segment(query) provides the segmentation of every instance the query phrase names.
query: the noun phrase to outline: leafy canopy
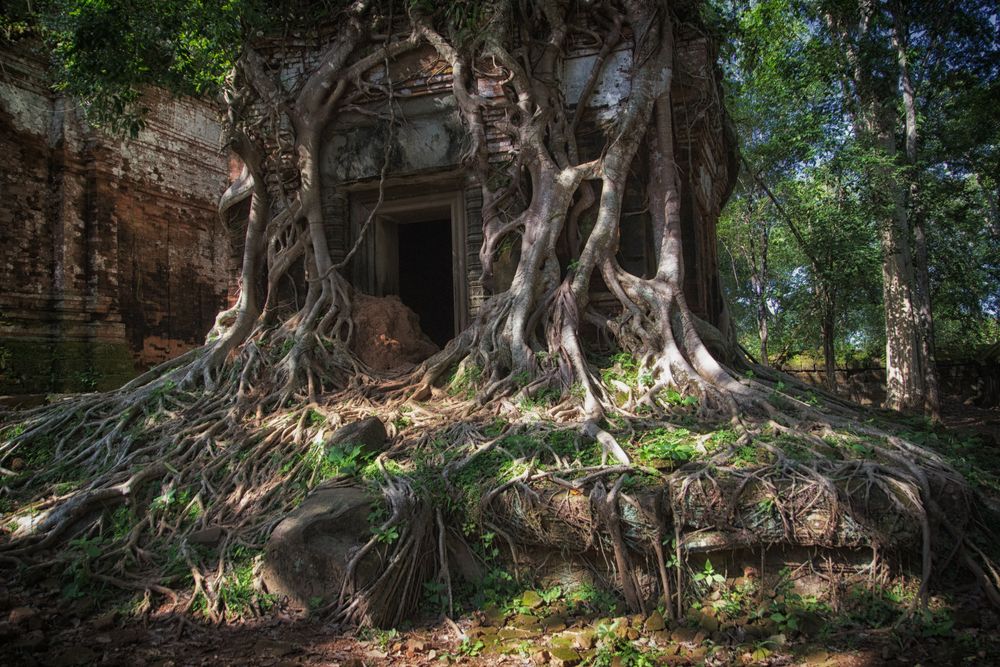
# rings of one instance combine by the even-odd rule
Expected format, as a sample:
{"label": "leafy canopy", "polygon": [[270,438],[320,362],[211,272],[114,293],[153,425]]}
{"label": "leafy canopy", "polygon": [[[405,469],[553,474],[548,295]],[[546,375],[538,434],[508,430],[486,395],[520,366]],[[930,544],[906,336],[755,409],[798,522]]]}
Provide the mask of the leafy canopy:
{"label": "leafy canopy", "polygon": [[[202,96],[216,94],[247,44],[264,38],[279,39],[292,35],[318,39],[321,31],[335,25],[352,0],[14,0],[0,19],[0,40],[42,39],[53,56],[55,87],[78,100],[92,123],[117,131],[139,132],[146,110],[141,106],[144,88],[156,86],[178,94]],[[401,16],[412,6],[448,27],[455,36],[469,36],[484,18],[489,3],[478,0],[438,3],[421,0],[372,0],[372,20],[385,22],[385,16]]]}

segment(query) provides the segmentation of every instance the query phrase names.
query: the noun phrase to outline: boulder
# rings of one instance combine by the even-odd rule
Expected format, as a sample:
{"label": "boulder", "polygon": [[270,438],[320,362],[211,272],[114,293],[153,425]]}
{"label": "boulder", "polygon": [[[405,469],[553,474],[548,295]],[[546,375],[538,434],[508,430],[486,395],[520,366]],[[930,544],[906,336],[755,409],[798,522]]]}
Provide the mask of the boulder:
{"label": "boulder", "polygon": [[[350,559],[371,536],[368,518],[371,508],[371,499],[365,491],[357,487],[332,484],[317,488],[293,511],[276,526],[265,547],[262,566],[262,581],[267,591],[285,598],[293,605],[305,610],[335,602],[341,591]],[[374,556],[364,558],[356,570],[356,583],[359,587],[375,578],[378,566]]]}
{"label": "boulder", "polygon": [[372,457],[385,450],[387,443],[387,435],[384,425],[381,420],[373,416],[347,424],[334,432],[326,444],[327,450],[336,447],[342,449],[349,448],[355,445],[361,445],[364,452]]}

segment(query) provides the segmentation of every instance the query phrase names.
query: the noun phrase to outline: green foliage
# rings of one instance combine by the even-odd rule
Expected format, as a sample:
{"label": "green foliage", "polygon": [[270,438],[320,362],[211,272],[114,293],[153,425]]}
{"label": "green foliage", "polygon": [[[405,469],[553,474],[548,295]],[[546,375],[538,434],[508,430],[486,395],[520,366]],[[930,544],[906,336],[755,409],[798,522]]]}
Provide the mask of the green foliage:
{"label": "green foliage", "polygon": [[366,457],[362,445],[353,445],[349,443],[328,448],[322,455],[317,466],[318,479],[326,479],[340,475],[352,475],[356,473]]}
{"label": "green foliage", "polygon": [[242,546],[235,546],[228,555],[233,566],[217,587],[218,596],[228,615],[239,617],[244,617],[269,611],[277,603],[277,596],[273,594],[266,594],[256,590],[254,573],[255,565],[261,556],[261,553]]}
{"label": "green foliage", "polygon": [[696,451],[693,445],[693,435],[688,429],[670,429],[661,427],[647,431],[639,437],[636,450],[637,457],[643,462],[655,465],[659,463],[676,463],[688,461],[695,456]]}
{"label": "green foliage", "polygon": [[102,585],[94,581],[91,575],[91,565],[102,553],[106,542],[101,536],[91,538],[83,537],[73,539],[69,543],[69,558],[63,574],[64,583],[62,590],[62,597],[69,599],[77,599],[94,594],[95,590],[99,590]]}
{"label": "green foliage", "polygon": [[[996,98],[1000,73],[993,65],[1000,55],[992,6],[979,0],[964,0],[951,7],[956,20],[938,22],[935,6],[925,3],[794,2],[790,0],[714,1],[706,8],[719,35],[727,81],[727,108],[736,125],[746,168],[718,224],[722,276],[742,344],[756,354],[760,347],[761,322],[766,321],[770,361],[784,363],[800,354],[821,358],[824,320],[832,327],[835,361],[882,358],[884,342],[879,224],[891,218],[892,192],[906,179],[915,185],[909,215],[925,222],[929,254],[929,271],[938,344],[955,356],[970,357],[969,342],[982,345],[999,339],[1000,238],[997,234],[996,173],[1000,172],[1000,129],[986,100]],[[888,122],[900,141],[889,153],[866,133],[856,96],[865,94],[893,113],[900,105],[898,58],[892,39],[892,21],[898,18],[904,32],[918,109],[918,163],[911,167],[902,164],[902,117],[898,114]],[[845,51],[853,47],[867,81],[858,83]],[[860,15],[870,9],[865,33],[858,30]]]}
{"label": "green foliage", "polygon": [[443,662],[461,662],[466,658],[474,658],[480,656],[486,645],[482,639],[464,638],[454,652],[443,652],[438,659]]}
{"label": "green foliage", "polygon": [[725,582],[725,575],[716,571],[710,559],[706,559],[706,561],[701,572],[697,572],[693,575],[693,579],[697,582],[702,584],[710,588],[713,588]]}
{"label": "green foliage", "polygon": [[790,633],[799,631],[805,618],[810,617],[821,617],[830,613],[830,607],[813,596],[805,596],[795,592],[791,578],[791,571],[787,568],[783,568],[779,574],[779,579],[773,590],[773,596],[768,596],[767,603],[750,613],[751,620],[758,620],[765,619],[773,623],[784,633]]}
{"label": "green foliage", "polygon": [[573,613],[587,612],[593,614],[615,614],[621,612],[624,608],[620,600],[614,595],[589,583],[583,583],[568,591],[566,595],[568,606]]}
{"label": "green foliage", "polygon": [[423,584],[423,591],[422,608],[427,611],[440,612],[446,609],[448,604],[447,587],[445,583],[438,581],[425,581]]}
{"label": "green foliage", "polygon": [[309,409],[307,415],[306,420],[309,426],[315,427],[323,425],[326,423],[326,416],[314,409]]}
{"label": "green foliage", "polygon": [[647,651],[625,638],[615,636],[612,632],[606,632],[601,639],[597,650],[590,663],[596,667],[653,667],[659,663],[657,658],[661,655],[661,651],[651,650]]}
{"label": "green foliage", "polygon": [[756,602],[758,590],[757,584],[753,580],[746,579],[730,587],[718,584],[720,595],[718,600],[714,600],[710,603],[716,610],[734,618],[745,614],[749,614]]}
{"label": "green foliage", "polygon": [[476,389],[481,379],[482,369],[475,365],[468,365],[455,371],[448,383],[448,391],[450,395],[463,398],[470,399],[474,397]]}
{"label": "green foliage", "polygon": [[[659,396],[660,400],[669,405],[684,407],[690,407],[697,406],[699,401],[697,397],[689,395],[683,395],[675,389],[669,388],[660,392]],[[650,384],[648,381],[646,384]]]}
{"label": "green foliage", "polygon": [[604,364],[608,364],[600,369],[601,377],[605,385],[611,385],[613,381],[619,381],[631,387],[638,387],[639,375],[639,365],[637,360],[629,353],[624,351],[620,351],[608,359],[604,360]]}
{"label": "green foliage", "polygon": [[155,400],[161,399],[171,393],[176,387],[176,383],[172,380],[167,379],[161,382],[151,393],[152,398]]}
{"label": "green foliage", "polygon": [[394,628],[389,629],[373,628],[363,628],[359,634],[359,638],[364,641],[371,641],[375,643],[381,651],[387,651],[392,641],[399,636],[398,630]]}
{"label": "green foliage", "polygon": [[385,525],[389,517],[388,509],[384,503],[380,501],[378,502],[373,502],[367,518],[372,534],[376,537],[377,541],[386,544],[391,544],[399,538],[399,529],[395,524],[389,525]]}
{"label": "green foliage", "polygon": [[40,24],[57,62],[57,87],[80,100],[91,122],[136,136],[143,126],[142,87],[152,83],[180,93],[198,95],[217,90],[240,50],[243,41],[240,20],[250,3],[237,0],[218,3],[195,0],[157,0],[153,2],[126,2],[122,0],[52,0],[41,4]]}
{"label": "green foliage", "polygon": [[900,434],[908,440],[926,446],[943,454],[951,465],[955,467],[976,488],[993,493],[1000,493],[1000,451],[986,444],[979,435],[954,431],[937,426],[927,426],[921,429],[904,431]]}

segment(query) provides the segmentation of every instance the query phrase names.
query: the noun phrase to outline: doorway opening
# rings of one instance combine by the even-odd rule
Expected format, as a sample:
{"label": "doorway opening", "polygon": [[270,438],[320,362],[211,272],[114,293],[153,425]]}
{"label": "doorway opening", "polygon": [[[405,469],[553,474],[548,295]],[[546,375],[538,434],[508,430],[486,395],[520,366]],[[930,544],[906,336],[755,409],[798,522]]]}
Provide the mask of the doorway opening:
{"label": "doorway opening", "polygon": [[363,237],[363,248],[352,268],[353,283],[363,291],[374,296],[397,295],[402,303],[417,314],[422,332],[441,349],[467,326],[469,315],[468,288],[466,270],[466,223],[464,194],[457,188],[449,191],[442,182],[434,182],[433,194],[426,193],[429,188],[411,185],[388,188],[381,204],[370,190],[351,198],[351,236],[360,234],[365,221],[373,217],[372,231]]}
{"label": "doorway opening", "polygon": [[419,316],[421,329],[437,345],[442,348],[455,336],[454,321],[454,292],[452,258],[452,231],[449,219],[418,222],[404,222],[396,224],[398,255],[397,271],[399,296],[401,301]]}

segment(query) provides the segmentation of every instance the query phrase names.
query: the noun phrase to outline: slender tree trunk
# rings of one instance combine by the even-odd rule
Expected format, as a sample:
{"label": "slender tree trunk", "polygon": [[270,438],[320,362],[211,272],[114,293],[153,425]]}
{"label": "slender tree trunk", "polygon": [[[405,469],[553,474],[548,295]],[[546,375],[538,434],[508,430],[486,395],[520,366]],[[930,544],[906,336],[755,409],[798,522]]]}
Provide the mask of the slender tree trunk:
{"label": "slender tree trunk", "polygon": [[912,221],[913,235],[913,298],[916,320],[915,324],[923,372],[923,411],[936,420],[940,415],[939,383],[934,350],[934,334],[930,292],[925,221],[918,198],[917,169],[917,148],[918,134],[915,96],[907,59],[905,32],[899,12],[894,15],[893,40],[898,59],[905,124],[905,145],[909,184],[909,212]]}
{"label": "slender tree trunk", "polygon": [[768,321],[769,311],[767,305],[768,294],[767,289],[769,240],[769,227],[766,219],[759,222],[759,232],[758,237],[760,254],[756,277],[757,314],[758,328],[760,343],[760,363],[765,366],[769,366],[768,357]]}
{"label": "slender tree trunk", "polygon": [[[917,309],[914,300],[914,268],[911,247],[911,230],[907,207],[907,192],[905,186],[889,171],[873,174],[874,188],[889,191],[891,212],[881,224],[880,239],[882,254],[883,296],[886,332],[886,407],[904,412],[922,412],[925,404],[925,363],[918,330]],[[883,89],[862,58],[861,42],[872,39],[870,32],[875,7],[862,3],[854,38],[837,17],[827,13],[827,21],[832,33],[840,42],[853,78],[852,84],[844,89],[853,93],[848,105],[853,117],[854,128],[859,139],[871,141],[891,165],[897,154],[895,131],[895,103]],[[916,138],[914,121],[912,138]]]}
{"label": "slender tree trunk", "polygon": [[[893,182],[891,186],[892,194],[892,215],[881,227],[883,293],[886,327],[886,407],[905,412],[921,412],[924,405],[923,365],[917,326],[916,311],[913,296],[913,265],[910,247],[910,232],[906,204],[906,193],[901,183]],[[883,127],[880,131],[879,142],[885,155],[891,159],[896,155],[895,139],[891,129]],[[889,176],[887,180],[896,181]]]}
{"label": "slender tree trunk", "polygon": [[835,304],[831,295],[828,290],[824,288],[821,295],[823,307],[822,326],[821,324],[824,359],[824,376],[826,387],[830,392],[836,393],[835,334]]}

